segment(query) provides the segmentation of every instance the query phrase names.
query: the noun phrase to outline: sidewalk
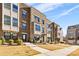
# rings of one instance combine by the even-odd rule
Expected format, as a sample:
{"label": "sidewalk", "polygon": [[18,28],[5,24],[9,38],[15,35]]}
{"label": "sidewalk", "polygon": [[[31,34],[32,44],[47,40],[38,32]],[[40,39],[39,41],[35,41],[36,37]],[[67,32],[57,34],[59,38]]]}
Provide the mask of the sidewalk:
{"label": "sidewalk", "polygon": [[50,50],[44,49],[35,45],[31,43],[23,43],[26,44],[28,46],[29,46],[33,49],[42,53],[46,53],[51,51],[48,51]]}
{"label": "sidewalk", "polygon": [[39,47],[31,43],[25,43],[26,45],[31,47],[33,49],[37,51],[41,52],[41,54],[34,55],[37,56],[65,56],[69,54],[78,48],[79,48],[79,46],[72,46],[65,48],[52,51]]}

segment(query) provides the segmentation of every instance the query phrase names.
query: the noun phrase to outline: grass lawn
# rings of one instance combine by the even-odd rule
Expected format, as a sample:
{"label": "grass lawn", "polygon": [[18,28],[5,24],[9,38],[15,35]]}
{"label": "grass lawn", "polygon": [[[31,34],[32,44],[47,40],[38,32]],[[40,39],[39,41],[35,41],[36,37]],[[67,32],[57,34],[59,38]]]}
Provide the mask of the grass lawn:
{"label": "grass lawn", "polygon": [[63,44],[41,44],[37,46],[39,46],[39,47],[47,49],[53,51],[54,50],[61,49],[67,47],[69,47],[69,45]]}
{"label": "grass lawn", "polygon": [[32,49],[28,46],[23,46],[25,45],[19,46],[4,46],[0,45],[0,56],[30,56],[35,55],[41,53],[37,51],[36,51]]}
{"label": "grass lawn", "polygon": [[67,56],[79,56],[79,49],[78,49],[74,51]]}

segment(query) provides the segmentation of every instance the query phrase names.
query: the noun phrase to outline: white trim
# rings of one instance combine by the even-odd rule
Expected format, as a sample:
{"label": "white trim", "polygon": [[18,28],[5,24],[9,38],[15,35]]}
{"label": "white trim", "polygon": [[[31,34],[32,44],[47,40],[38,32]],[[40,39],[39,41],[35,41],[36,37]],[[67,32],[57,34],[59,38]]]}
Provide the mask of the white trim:
{"label": "white trim", "polygon": [[[17,32],[19,32],[19,10],[18,11],[17,13],[13,11],[13,4],[15,3],[11,3],[11,30]],[[17,18],[18,22],[18,27],[14,27],[13,24],[13,17],[15,18]],[[15,17],[14,16],[13,13],[16,14]],[[16,6],[18,6],[18,10],[19,9],[19,5]]]}
{"label": "white trim", "polygon": [[[42,29],[41,24],[35,23],[34,24],[34,34],[38,34],[41,35],[42,31]],[[36,24],[40,26],[40,31],[36,31],[35,26]]]}
{"label": "white trim", "polygon": [[11,29],[9,30],[12,30],[12,23],[13,25],[12,20],[12,2],[11,5],[11,16],[10,14],[11,18]]}
{"label": "white trim", "polygon": [[[11,25],[9,26],[4,24],[4,18],[5,12],[4,14],[4,9],[6,9],[4,6],[5,3],[3,3],[2,6],[2,30],[10,30]],[[10,9],[10,11],[11,11],[11,10]],[[11,18],[11,15],[10,16]]]}
{"label": "white trim", "polygon": [[2,29],[3,31],[4,23],[4,3],[2,3]]}
{"label": "white trim", "polygon": [[19,20],[19,13],[20,9],[19,11],[20,6],[19,8],[19,2],[18,4],[18,33],[19,31],[19,23],[20,25]]}

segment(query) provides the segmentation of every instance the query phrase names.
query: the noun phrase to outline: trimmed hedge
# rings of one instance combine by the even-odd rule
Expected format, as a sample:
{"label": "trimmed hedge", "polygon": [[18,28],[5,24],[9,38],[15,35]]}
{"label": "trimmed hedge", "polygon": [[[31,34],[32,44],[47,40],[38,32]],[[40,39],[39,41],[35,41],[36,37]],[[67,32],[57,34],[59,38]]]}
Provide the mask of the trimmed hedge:
{"label": "trimmed hedge", "polygon": [[0,39],[2,40],[2,44],[5,44],[5,39]]}
{"label": "trimmed hedge", "polygon": [[11,45],[14,43],[17,43],[17,45],[22,45],[23,43],[24,42],[20,39],[13,40],[13,39],[6,40],[1,38],[0,41],[0,45],[2,45],[6,43],[10,43],[8,44]]}
{"label": "trimmed hedge", "polygon": [[2,39],[1,37],[0,41],[0,45],[4,44],[5,43],[5,39]]}
{"label": "trimmed hedge", "polygon": [[11,39],[6,39],[5,42],[8,43],[9,43],[9,40]]}
{"label": "trimmed hedge", "polygon": [[2,40],[0,38],[0,45],[2,45]]}
{"label": "trimmed hedge", "polygon": [[14,42],[14,43],[18,43],[17,42],[18,39],[15,39]]}
{"label": "trimmed hedge", "polygon": [[14,42],[14,40],[12,39],[9,40],[9,45],[12,45]]}
{"label": "trimmed hedge", "polygon": [[28,40],[32,43],[34,41],[31,39]]}
{"label": "trimmed hedge", "polygon": [[23,42],[21,39],[17,39],[13,41],[15,42],[13,43],[17,43],[17,45],[22,45],[23,43]]}
{"label": "trimmed hedge", "polygon": [[17,42],[18,45],[22,45],[23,43],[24,42],[20,39],[18,39]]}

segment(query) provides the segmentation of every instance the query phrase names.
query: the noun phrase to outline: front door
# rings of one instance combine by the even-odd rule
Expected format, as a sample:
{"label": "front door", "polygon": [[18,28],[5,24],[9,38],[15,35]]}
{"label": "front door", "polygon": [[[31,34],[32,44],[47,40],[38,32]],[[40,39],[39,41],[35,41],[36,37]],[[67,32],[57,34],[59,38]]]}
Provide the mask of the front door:
{"label": "front door", "polygon": [[44,35],[43,37],[43,43],[44,41]]}
{"label": "front door", "polygon": [[27,34],[22,34],[22,38],[24,42],[27,42]]}

